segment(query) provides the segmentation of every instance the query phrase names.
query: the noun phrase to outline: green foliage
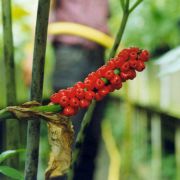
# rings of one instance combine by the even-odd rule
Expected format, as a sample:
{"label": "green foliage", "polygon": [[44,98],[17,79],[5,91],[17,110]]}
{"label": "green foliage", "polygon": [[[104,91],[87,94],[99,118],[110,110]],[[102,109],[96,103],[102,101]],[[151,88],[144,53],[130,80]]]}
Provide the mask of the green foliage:
{"label": "green foliage", "polygon": [[0,166],[0,173],[4,174],[4,175],[9,177],[13,179],[23,180],[23,174],[15,169],[7,166]]}
{"label": "green foliage", "polygon": [[[123,45],[128,46],[137,45],[152,50],[156,47],[165,44],[169,45],[170,47],[174,47],[178,45],[180,41],[179,35],[180,29],[178,26],[178,22],[180,21],[179,14],[180,10],[179,1],[161,0],[146,0],[141,3],[134,12],[132,16],[130,16],[126,30],[125,37],[123,40]],[[119,23],[122,15],[122,11],[120,11],[120,5],[119,1],[115,0],[111,0],[110,3],[111,10],[110,27],[112,33],[115,34],[115,32],[118,28]]]}
{"label": "green foliage", "polygon": [[25,152],[25,149],[18,149],[16,150],[9,150],[5,151],[0,154],[0,163],[1,163],[7,159],[14,156],[14,155]]}
{"label": "green foliage", "polygon": [[[23,180],[23,176],[22,172],[19,171],[11,167],[5,166],[0,166],[0,173],[4,174],[4,175],[9,177],[13,179]],[[25,149],[18,149],[16,150],[9,150],[5,151],[0,154],[0,164],[2,163],[9,158],[10,158],[16,155],[17,154],[26,152],[25,151]]]}

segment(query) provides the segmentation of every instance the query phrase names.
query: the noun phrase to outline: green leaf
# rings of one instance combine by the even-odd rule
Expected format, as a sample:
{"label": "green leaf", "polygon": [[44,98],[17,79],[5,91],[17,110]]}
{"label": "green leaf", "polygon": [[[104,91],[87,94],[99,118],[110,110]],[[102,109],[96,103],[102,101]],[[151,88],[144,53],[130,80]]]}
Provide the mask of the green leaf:
{"label": "green leaf", "polygon": [[13,168],[6,166],[0,166],[0,173],[4,174],[4,175],[12,178],[13,179],[23,180],[23,174],[19,171]]}
{"label": "green leaf", "polygon": [[25,152],[25,149],[19,149],[15,150],[9,150],[5,151],[0,154],[0,163],[1,163],[5,160],[19,153]]}

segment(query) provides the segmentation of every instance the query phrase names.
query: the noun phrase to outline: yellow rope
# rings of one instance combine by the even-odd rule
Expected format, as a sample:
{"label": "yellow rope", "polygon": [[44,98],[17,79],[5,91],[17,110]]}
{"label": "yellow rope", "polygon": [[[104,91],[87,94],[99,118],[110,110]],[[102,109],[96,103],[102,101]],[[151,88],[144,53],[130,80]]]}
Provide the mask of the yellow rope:
{"label": "yellow rope", "polygon": [[74,23],[64,22],[55,22],[57,23],[53,23],[49,24],[48,33],[51,35],[66,34],[70,35],[74,35],[82,37],[95,42],[107,48],[111,48],[113,45],[114,39],[106,34],[90,27],[87,27],[87,26]]}

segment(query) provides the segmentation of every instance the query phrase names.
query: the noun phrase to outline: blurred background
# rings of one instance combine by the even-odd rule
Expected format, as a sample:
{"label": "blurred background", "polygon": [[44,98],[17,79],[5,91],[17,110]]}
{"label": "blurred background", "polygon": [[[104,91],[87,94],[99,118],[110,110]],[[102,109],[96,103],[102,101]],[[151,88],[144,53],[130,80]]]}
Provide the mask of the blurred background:
{"label": "blurred background", "polygon": [[[180,77],[180,1],[160,0],[146,0],[131,14],[124,34],[121,47],[137,46],[149,50],[152,57],[145,71],[138,74],[136,79],[127,83],[122,89],[111,94],[110,100],[106,110],[104,110],[105,116],[101,126],[102,130],[102,138],[96,162],[95,180],[117,180],[121,179],[140,180],[180,180],[180,85],[179,81]],[[29,88],[26,83],[25,76],[23,73],[23,65],[30,55],[33,54],[33,43],[37,6],[37,1],[33,0],[26,0],[25,4],[23,0],[13,0],[12,12],[13,16],[13,29],[15,50],[16,76],[18,104],[26,102],[29,97]],[[55,61],[52,46],[48,44],[46,55],[45,75],[43,96],[44,102],[48,102],[48,98],[53,92],[51,83],[53,66]],[[108,23],[111,35],[114,37],[118,29],[121,20],[122,12],[119,0],[109,0],[110,11],[110,15]],[[46,124],[42,122],[40,152],[39,179],[43,179],[44,170],[47,166],[49,148],[46,129]],[[5,83],[2,46],[2,19],[0,19],[0,109],[6,106],[5,91]],[[26,137],[22,136],[22,142],[26,142]],[[24,156],[23,154],[20,161],[24,162]],[[108,56],[109,48],[106,53]]]}

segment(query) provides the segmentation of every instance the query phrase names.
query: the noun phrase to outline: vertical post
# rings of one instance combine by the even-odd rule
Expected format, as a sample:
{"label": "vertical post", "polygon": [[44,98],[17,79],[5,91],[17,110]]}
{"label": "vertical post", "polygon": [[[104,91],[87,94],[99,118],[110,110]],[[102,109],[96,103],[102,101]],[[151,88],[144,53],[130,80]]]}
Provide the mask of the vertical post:
{"label": "vertical post", "polygon": [[152,114],[151,125],[151,134],[152,150],[152,178],[150,179],[157,180],[161,179],[161,157],[162,151],[161,153],[162,149],[161,151],[162,146],[161,139],[161,121],[159,116],[155,114],[153,116]]}
{"label": "vertical post", "polygon": [[176,127],[175,136],[175,147],[176,153],[175,151],[176,165],[176,180],[179,180],[180,178],[180,125],[178,125],[177,129]]}
{"label": "vertical post", "polygon": [[[6,81],[6,96],[7,106],[14,105],[16,104],[16,93],[15,74],[14,55],[13,40],[12,29],[12,25],[11,6],[11,0],[2,0],[2,9],[3,29],[3,38],[4,42],[3,46],[4,50],[5,73]],[[5,123],[6,128],[5,132],[6,131],[5,135],[6,139],[6,149],[17,149],[19,144],[19,129],[18,131],[19,126],[19,122],[15,119],[10,119]],[[9,165],[14,167],[18,167],[18,158],[13,158],[7,161]]]}
{"label": "vertical post", "polygon": [[[50,4],[50,0],[39,0],[38,5],[35,36],[34,50],[33,59],[33,67],[31,91],[31,95],[30,99],[33,100],[37,100],[35,101],[41,102],[42,98],[43,80],[44,76],[44,69],[45,57],[46,47],[47,33],[48,21]],[[31,121],[31,119],[28,123],[27,140],[27,150],[25,166],[25,179],[28,180],[36,180],[37,178],[38,159],[39,153],[39,147],[40,125],[40,120],[38,119],[35,121]]]}
{"label": "vertical post", "polygon": [[123,170],[124,178],[127,179],[128,179],[129,176],[132,169],[132,158],[133,154],[132,143],[132,122],[134,111],[134,109],[129,100],[129,87],[127,82],[124,86],[126,94],[125,111],[125,122],[124,139],[124,152],[125,152],[123,156],[124,156],[124,164],[122,168]]}

